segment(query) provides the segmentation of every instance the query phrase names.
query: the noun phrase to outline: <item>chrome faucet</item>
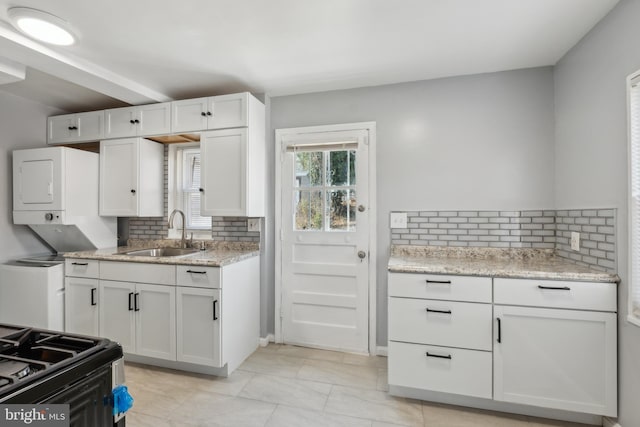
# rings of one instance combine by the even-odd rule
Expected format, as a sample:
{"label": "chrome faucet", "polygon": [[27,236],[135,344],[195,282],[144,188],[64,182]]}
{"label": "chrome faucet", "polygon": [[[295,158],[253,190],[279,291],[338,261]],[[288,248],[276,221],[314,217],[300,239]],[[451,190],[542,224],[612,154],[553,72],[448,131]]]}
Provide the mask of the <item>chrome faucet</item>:
{"label": "chrome faucet", "polygon": [[168,220],[168,227],[169,229],[173,229],[173,223],[175,214],[178,213],[181,215],[182,223],[182,228],[181,243],[180,247],[182,248],[186,248],[187,247],[186,236],[186,229],[185,225],[186,221],[184,213],[180,210],[178,209],[174,209],[171,213]]}

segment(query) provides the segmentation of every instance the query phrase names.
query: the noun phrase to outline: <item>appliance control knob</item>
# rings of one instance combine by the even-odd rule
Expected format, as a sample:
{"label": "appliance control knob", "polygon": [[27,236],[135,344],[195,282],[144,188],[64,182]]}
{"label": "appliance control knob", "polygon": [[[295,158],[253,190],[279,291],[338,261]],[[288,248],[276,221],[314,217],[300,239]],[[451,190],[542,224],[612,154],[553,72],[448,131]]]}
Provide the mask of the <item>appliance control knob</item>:
{"label": "appliance control knob", "polygon": [[45,216],[45,220],[49,221],[53,220],[53,214],[51,213],[46,213]]}

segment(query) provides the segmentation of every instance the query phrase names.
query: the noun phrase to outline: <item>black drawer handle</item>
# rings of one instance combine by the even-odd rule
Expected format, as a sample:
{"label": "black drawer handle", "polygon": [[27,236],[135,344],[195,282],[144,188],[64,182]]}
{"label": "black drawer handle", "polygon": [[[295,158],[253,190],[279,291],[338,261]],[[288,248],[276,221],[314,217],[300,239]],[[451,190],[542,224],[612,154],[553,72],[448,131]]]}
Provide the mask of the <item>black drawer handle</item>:
{"label": "black drawer handle", "polygon": [[557,287],[549,286],[538,285],[539,290],[540,289],[551,290],[565,290],[569,291],[572,289],[569,287],[565,286],[561,287]]}
{"label": "black drawer handle", "polygon": [[497,318],[497,325],[498,329],[497,340],[498,343],[501,343],[501,319],[499,318]]}
{"label": "black drawer handle", "polygon": [[131,291],[128,295],[128,310],[130,311],[134,310],[132,300],[132,296],[135,294],[132,292]]}
{"label": "black drawer handle", "polygon": [[450,310],[441,310],[426,308],[426,312],[439,313],[448,314],[452,314],[452,311]]}
{"label": "black drawer handle", "polygon": [[449,280],[443,281],[435,280],[431,280],[427,279],[426,282],[428,284],[450,284],[453,283]]}
{"label": "black drawer handle", "polygon": [[92,288],[91,291],[91,305],[93,306],[97,305],[96,301],[95,300],[95,293],[97,289],[98,288]]}
{"label": "black drawer handle", "polygon": [[447,359],[452,359],[452,357],[449,353],[449,355],[442,355],[434,354],[427,352],[426,351],[426,356],[429,357]]}
{"label": "black drawer handle", "polygon": [[216,308],[218,300],[214,300],[213,303],[213,321],[218,320],[218,317],[216,312]]}
{"label": "black drawer handle", "polygon": [[72,262],[72,265],[81,266],[87,266],[88,264],[88,263]]}
{"label": "black drawer handle", "polygon": [[205,271],[200,271],[190,270],[185,271],[188,273],[199,274],[207,274],[207,272]]}
{"label": "black drawer handle", "polygon": [[139,304],[139,293],[135,293],[134,296],[134,311],[140,311]]}

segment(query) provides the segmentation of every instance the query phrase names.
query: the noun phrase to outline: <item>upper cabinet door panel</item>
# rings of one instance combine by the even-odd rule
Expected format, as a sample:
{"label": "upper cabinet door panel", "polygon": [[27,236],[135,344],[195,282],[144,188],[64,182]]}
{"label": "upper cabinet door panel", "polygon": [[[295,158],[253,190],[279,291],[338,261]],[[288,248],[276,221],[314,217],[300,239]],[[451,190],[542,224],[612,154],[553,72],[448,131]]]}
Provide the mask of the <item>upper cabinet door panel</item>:
{"label": "upper cabinet door panel", "polygon": [[76,114],[77,132],[77,136],[74,140],[81,141],[95,141],[99,140],[103,137],[104,129],[104,111],[93,111],[95,112],[80,113]]}
{"label": "upper cabinet door panel", "polygon": [[192,99],[171,102],[172,110],[172,130],[174,133],[179,132],[183,132],[203,130],[207,129],[207,114],[208,98],[198,98]]}
{"label": "upper cabinet door panel", "polygon": [[241,93],[239,94],[217,96],[210,98],[208,112],[212,113],[209,118],[208,129],[218,129],[239,127],[243,127],[247,126],[247,107],[248,93]]}
{"label": "upper cabinet door panel", "polygon": [[101,216],[137,216],[138,196],[137,166],[138,162],[138,146],[135,137],[126,139],[101,142],[100,169],[100,198],[99,211]]}
{"label": "upper cabinet door panel", "polygon": [[137,136],[144,136],[159,135],[171,133],[171,115],[170,102],[165,103],[151,104],[137,107],[138,111],[134,120],[138,120],[137,124]]}
{"label": "upper cabinet door panel", "polygon": [[135,136],[137,131],[136,119],[136,107],[132,107],[128,108],[120,108],[105,110],[105,120],[106,124],[105,135],[106,138],[115,138]]}
{"label": "upper cabinet door panel", "polygon": [[50,117],[48,119],[47,140],[49,144],[63,143],[72,141],[76,135],[75,127],[77,127],[76,118],[76,114],[71,114],[67,115]]}
{"label": "upper cabinet door panel", "polygon": [[47,129],[47,140],[48,144],[56,144],[87,141],[96,141],[103,138],[104,126],[104,110],[90,112],[49,117]]}

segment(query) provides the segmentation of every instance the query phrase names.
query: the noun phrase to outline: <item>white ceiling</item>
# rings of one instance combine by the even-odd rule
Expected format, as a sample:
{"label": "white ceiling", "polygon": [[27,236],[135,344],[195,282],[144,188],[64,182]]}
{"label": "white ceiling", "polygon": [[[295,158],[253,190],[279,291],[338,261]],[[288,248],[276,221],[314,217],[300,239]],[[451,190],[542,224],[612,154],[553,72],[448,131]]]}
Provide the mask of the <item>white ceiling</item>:
{"label": "white ceiling", "polygon": [[[617,0],[174,0],[0,0],[0,56],[27,65],[27,81],[0,86],[1,90],[71,111],[103,108],[127,103],[136,104],[242,91],[279,95],[339,89],[550,65],[554,64],[615,6]],[[7,24],[6,9],[12,6],[34,7],[49,12],[71,23],[80,34],[80,43],[69,47],[47,47],[23,37]]]}

